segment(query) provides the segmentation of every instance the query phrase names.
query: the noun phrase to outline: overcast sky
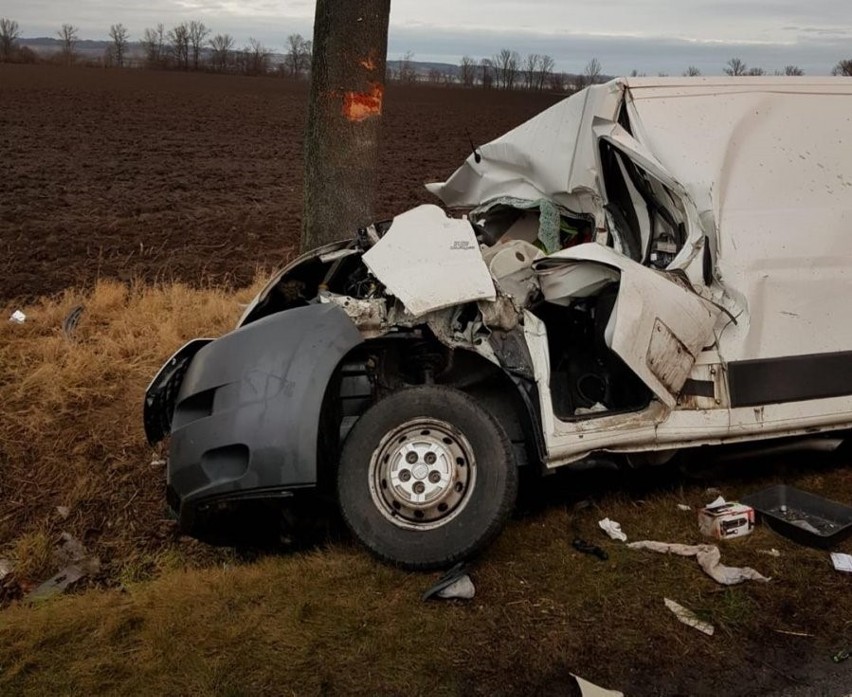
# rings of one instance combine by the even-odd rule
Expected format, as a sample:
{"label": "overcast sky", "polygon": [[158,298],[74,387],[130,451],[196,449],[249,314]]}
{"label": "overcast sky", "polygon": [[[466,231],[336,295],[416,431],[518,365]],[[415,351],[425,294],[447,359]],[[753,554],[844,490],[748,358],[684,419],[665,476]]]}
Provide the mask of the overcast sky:
{"label": "overcast sky", "polygon": [[[555,0],[392,0],[388,58],[397,59],[410,50],[416,60],[456,63],[465,54],[478,58],[492,55],[504,47],[527,53],[545,53],[554,57],[558,69],[580,72],[591,57],[598,57],[606,74],[625,74],[635,69],[649,74],[679,74],[690,64],[709,74],[720,74],[726,60],[735,56],[770,72],[796,63],[809,74],[827,74],[841,58],[852,58],[852,0]],[[18,21],[24,37],[53,36],[61,23],[69,22],[80,28],[80,38],[105,39],[110,24],[122,22],[135,40],[146,28],[162,21],[167,27],[188,19],[199,19],[214,31],[233,34],[240,45],[253,36],[272,49],[281,50],[289,33],[311,34],[314,0],[74,0],[3,0],[0,14]]]}

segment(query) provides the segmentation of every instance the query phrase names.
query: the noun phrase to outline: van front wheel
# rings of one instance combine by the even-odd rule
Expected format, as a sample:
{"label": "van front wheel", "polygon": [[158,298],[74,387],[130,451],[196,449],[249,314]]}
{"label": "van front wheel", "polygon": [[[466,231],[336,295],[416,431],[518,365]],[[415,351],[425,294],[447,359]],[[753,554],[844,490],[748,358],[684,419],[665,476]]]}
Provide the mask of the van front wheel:
{"label": "van front wheel", "polygon": [[416,386],[393,393],[369,408],[354,426],[344,446],[338,473],[338,494],[343,517],[357,538],[380,558],[414,570],[445,567],[480,552],[500,532],[516,501],[518,475],[511,445],[501,425],[470,396],[449,386]]}

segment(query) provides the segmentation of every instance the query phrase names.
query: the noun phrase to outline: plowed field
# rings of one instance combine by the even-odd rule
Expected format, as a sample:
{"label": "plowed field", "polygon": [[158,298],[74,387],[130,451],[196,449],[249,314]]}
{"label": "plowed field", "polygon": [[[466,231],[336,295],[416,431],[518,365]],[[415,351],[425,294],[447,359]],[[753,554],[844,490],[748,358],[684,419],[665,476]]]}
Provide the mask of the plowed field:
{"label": "plowed field", "polygon": [[[0,65],[0,301],[32,297],[90,283],[99,277],[181,280],[193,283],[244,285],[259,266],[277,265],[293,254],[300,230],[302,206],[303,141],[308,86],[277,79],[182,73]],[[391,86],[386,97],[377,218],[387,217],[432,198],[421,184],[444,178],[470,153],[468,133],[476,144],[490,140],[555,102],[557,96],[464,89]]]}

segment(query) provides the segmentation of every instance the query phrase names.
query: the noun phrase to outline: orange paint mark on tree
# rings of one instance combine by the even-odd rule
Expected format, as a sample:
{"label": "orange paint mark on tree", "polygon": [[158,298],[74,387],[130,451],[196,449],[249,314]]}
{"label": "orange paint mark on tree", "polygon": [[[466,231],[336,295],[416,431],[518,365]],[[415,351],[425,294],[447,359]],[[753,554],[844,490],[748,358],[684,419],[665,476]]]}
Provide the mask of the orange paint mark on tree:
{"label": "orange paint mark on tree", "polygon": [[380,116],[382,112],[383,93],[384,89],[382,85],[378,83],[370,83],[371,88],[369,92],[346,92],[344,96],[342,110],[344,116],[347,120],[355,122],[362,121],[372,117]]}

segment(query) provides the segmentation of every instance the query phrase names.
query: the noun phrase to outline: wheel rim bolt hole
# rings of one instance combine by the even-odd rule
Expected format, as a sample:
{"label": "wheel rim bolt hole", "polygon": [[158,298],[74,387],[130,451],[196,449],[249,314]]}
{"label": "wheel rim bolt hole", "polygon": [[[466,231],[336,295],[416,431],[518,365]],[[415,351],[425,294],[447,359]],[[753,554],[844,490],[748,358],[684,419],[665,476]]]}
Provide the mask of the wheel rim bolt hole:
{"label": "wheel rim bolt hole", "polygon": [[410,470],[404,469],[399,472],[399,478],[401,482],[407,482],[411,479],[412,475]]}
{"label": "wheel rim bolt hole", "polygon": [[436,470],[434,470],[429,473],[428,478],[431,483],[436,484],[440,482],[441,478],[441,474]]}
{"label": "wheel rim bolt hole", "polygon": [[418,460],[418,456],[416,452],[412,451],[406,454],[406,462],[409,464],[415,464]]}
{"label": "wheel rim bolt hole", "polygon": [[412,488],[415,494],[423,494],[425,491],[425,486],[422,481],[418,481],[414,483]]}
{"label": "wheel rim bolt hole", "polygon": [[434,465],[437,460],[437,455],[433,452],[427,452],[424,456],[424,460],[427,465]]}

